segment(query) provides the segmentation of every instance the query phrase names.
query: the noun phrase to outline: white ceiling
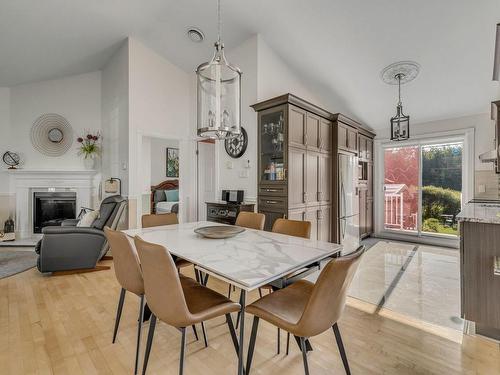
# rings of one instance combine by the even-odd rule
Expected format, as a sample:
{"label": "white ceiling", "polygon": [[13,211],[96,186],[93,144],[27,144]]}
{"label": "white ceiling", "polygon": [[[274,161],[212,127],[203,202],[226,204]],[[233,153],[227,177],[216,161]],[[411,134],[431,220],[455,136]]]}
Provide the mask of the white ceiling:
{"label": "white ceiling", "polygon": [[[423,67],[418,78],[403,88],[403,105],[414,122],[456,117],[489,111],[489,101],[497,99],[499,84],[491,81],[495,26],[500,20],[500,1],[496,0],[370,0],[230,0],[223,0],[224,40],[229,49],[259,32],[270,46],[298,73],[311,83],[317,91],[334,99],[331,111],[342,110],[375,128],[385,127],[395,109],[396,89],[382,82],[379,75],[382,67],[399,60],[415,60]],[[193,71],[196,66],[210,57],[216,33],[216,17],[215,0],[134,0],[0,0],[0,86],[10,86],[97,70],[103,66],[127,35],[136,37],[187,71]],[[206,42],[199,44],[189,41],[185,35],[186,28],[192,25],[199,27],[206,33]]]}

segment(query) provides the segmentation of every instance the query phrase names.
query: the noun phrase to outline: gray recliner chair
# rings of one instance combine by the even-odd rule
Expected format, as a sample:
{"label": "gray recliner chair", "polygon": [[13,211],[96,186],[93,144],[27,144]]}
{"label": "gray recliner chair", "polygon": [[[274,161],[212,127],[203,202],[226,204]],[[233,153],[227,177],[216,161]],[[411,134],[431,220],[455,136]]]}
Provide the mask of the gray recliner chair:
{"label": "gray recliner chair", "polygon": [[89,227],[77,227],[78,219],[64,220],[61,227],[45,227],[42,229],[43,237],[38,243],[35,250],[39,255],[37,263],[37,267],[40,272],[52,272],[95,268],[97,263],[110,249],[103,230],[105,226],[116,229],[123,215],[126,210],[127,200],[120,195],[116,195],[105,198],[100,205],[99,216]]}

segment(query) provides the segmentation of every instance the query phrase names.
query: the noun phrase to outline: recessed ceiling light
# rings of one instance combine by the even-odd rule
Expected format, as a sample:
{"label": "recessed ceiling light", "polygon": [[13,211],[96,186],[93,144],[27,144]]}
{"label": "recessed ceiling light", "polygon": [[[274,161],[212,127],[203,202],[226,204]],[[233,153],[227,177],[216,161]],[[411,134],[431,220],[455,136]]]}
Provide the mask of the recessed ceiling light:
{"label": "recessed ceiling light", "polygon": [[190,40],[194,42],[199,43],[203,41],[204,39],[204,34],[199,28],[193,27],[189,27],[187,31],[187,34]]}

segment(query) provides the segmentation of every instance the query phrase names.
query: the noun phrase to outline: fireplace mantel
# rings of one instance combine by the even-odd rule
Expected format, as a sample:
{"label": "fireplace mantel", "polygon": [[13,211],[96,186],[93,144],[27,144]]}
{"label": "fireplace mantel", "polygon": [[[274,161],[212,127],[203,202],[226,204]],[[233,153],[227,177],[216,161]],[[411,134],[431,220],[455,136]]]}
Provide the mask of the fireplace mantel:
{"label": "fireplace mantel", "polygon": [[96,189],[96,182],[94,180],[98,172],[94,170],[38,170],[19,169],[8,171],[11,187],[11,191],[15,191],[16,203],[16,235],[20,238],[28,238],[33,236],[33,192],[56,191],[74,191],[77,195],[77,210],[81,207],[93,207],[92,197]]}

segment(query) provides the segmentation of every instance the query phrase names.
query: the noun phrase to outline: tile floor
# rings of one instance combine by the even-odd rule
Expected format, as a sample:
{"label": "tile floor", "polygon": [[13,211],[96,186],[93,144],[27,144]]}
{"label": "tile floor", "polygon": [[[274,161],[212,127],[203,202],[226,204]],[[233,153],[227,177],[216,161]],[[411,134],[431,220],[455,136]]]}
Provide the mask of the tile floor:
{"label": "tile floor", "polygon": [[384,240],[369,239],[365,245],[371,246],[364,256],[349,292],[350,296],[421,320],[462,331],[464,323],[460,316],[459,250],[454,249]]}

